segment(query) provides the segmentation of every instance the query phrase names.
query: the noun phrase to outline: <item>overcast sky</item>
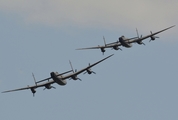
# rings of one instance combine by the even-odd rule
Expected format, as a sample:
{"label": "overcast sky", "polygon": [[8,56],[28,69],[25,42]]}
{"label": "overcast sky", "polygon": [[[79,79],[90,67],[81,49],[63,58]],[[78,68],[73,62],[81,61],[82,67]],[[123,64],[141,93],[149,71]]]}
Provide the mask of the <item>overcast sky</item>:
{"label": "overcast sky", "polygon": [[91,50],[77,51],[76,48],[96,46],[104,44],[102,38],[104,35],[107,43],[116,41],[122,35],[128,37],[136,37],[136,27],[141,35],[147,35],[151,32],[156,32],[172,25],[177,25],[178,18],[177,14],[178,8],[178,2],[174,0],[170,1],[160,0],[151,1],[145,0],[126,1],[122,0],[118,1],[114,0],[107,1],[91,0],[84,1],[80,0],[67,0],[63,1],[53,0],[30,0],[32,1],[18,0],[14,1],[10,0],[0,0],[0,32],[1,36],[0,43],[0,91],[25,87],[28,85],[34,85],[33,79],[31,73],[34,72],[37,81],[49,77],[51,71],[64,72],[70,70],[69,60],[72,61],[74,69],[79,70],[107,56],[114,53],[114,56],[92,68],[97,74],[87,75],[79,75],[82,81],[67,80],[68,84],[64,86],[53,84],[57,89],[45,90],[38,88],[34,98],[30,90],[1,94],[0,107],[0,119],[16,120],[23,119],[27,120],[36,119],[41,119],[45,120],[52,119],[61,119],[65,120],[78,119],[83,119],[87,120],[96,119],[109,120],[107,119],[136,120],[159,120],[178,119],[178,106],[177,102],[178,100],[177,61],[178,61],[177,50],[178,45],[177,36],[178,27],[177,26],[159,34],[159,39],[149,42],[150,39],[143,40],[146,45],[133,44],[133,48],[127,48],[121,47],[123,51],[118,51],[107,49],[104,55],[98,50]]}

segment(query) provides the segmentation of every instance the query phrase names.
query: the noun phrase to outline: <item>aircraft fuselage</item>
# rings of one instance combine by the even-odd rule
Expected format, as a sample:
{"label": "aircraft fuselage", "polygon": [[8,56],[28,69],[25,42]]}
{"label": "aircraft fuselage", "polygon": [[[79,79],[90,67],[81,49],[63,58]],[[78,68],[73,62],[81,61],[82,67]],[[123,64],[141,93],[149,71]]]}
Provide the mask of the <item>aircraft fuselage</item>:
{"label": "aircraft fuselage", "polygon": [[66,80],[62,80],[62,77],[57,75],[59,74],[56,72],[57,73],[53,72],[49,73],[51,74],[51,77],[57,84],[62,85],[66,85],[67,83],[67,81]]}
{"label": "aircraft fuselage", "polygon": [[128,48],[132,47],[132,44],[128,42],[130,41],[126,39],[128,38],[126,38],[123,36],[122,35],[119,39],[119,41],[122,45],[123,46]]}

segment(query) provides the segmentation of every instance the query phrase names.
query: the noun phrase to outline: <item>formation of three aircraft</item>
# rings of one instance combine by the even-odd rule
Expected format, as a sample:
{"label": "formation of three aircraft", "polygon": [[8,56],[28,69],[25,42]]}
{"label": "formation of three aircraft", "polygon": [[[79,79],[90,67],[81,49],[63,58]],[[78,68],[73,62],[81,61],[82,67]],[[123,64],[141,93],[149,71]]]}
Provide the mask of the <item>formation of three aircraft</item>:
{"label": "formation of three aircraft", "polygon": [[[54,88],[55,90],[55,87],[51,86],[51,84],[56,83],[63,86],[67,84],[67,83],[66,79],[81,80],[81,79],[76,76],[84,72],[85,75],[85,73],[92,74],[92,73],[97,74],[91,70],[92,67],[107,59],[112,56],[113,56],[113,54],[109,56],[101,60],[86,67],[78,71],[73,69],[71,62],[70,61],[71,70],[68,71],[63,73],[53,72],[50,73],[50,77],[39,81],[36,81],[34,75],[32,74],[34,79],[35,85],[24,87],[22,88],[5,91],[1,92],[3,93],[16,91],[30,89],[33,94],[33,97],[36,92],[36,90],[35,89],[39,87],[46,87],[43,89],[49,89]],[[104,37],[103,37],[105,45],[103,46],[92,47],[86,48],[82,48],[76,50],[93,49],[101,49],[101,51],[104,55],[105,49],[106,48],[113,48],[115,50],[123,50],[118,46],[123,46],[127,48],[128,48],[132,47],[132,43],[137,43],[141,45],[145,45],[142,41],[148,38],[151,38],[150,41],[154,40],[160,37],[155,36],[155,35],[167,30],[175,26],[176,25],[169,27],[154,33],[151,32],[151,34],[141,37],[143,36],[141,34],[140,38],[137,30],[137,37],[131,38],[125,38],[125,36],[123,36],[119,37],[118,41],[112,43],[106,44]],[[71,71],[73,73],[70,73]],[[64,75],[66,76],[63,75],[66,74],[68,75]],[[43,82],[46,81],[48,82]]]}

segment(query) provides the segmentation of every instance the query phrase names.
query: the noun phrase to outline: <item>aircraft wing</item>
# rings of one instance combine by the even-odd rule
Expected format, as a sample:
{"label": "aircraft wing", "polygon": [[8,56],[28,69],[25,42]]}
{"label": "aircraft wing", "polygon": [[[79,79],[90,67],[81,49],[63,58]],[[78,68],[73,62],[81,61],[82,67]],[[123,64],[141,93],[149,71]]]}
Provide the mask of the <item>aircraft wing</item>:
{"label": "aircraft wing", "polygon": [[89,65],[89,66],[82,69],[69,75],[65,76],[63,76],[63,79],[67,79],[71,77],[79,74],[87,70],[88,69],[89,69],[94,66],[105,60],[114,55],[114,54],[111,55],[93,64]]}
{"label": "aircraft wing", "polygon": [[[108,48],[112,48],[116,46],[121,46],[122,44],[118,41],[114,42],[110,43],[104,45],[106,46],[99,46],[93,47],[83,48],[79,48],[75,50],[79,50],[92,49],[97,49]],[[131,40],[137,38],[139,37],[132,37],[134,38],[125,39],[127,40]]]}
{"label": "aircraft wing", "polygon": [[[93,47],[83,48],[79,48],[75,50],[82,50],[91,49],[95,49],[108,48],[112,48],[112,47],[117,45],[118,46],[122,45],[119,43],[114,42],[112,43],[107,44],[104,46],[99,46]],[[116,44],[113,44],[115,43]]]}
{"label": "aircraft wing", "polygon": [[[118,41],[106,44],[108,46],[113,46],[111,47],[118,45],[116,46],[121,46],[122,45],[119,41],[118,39]],[[132,40],[137,38],[139,37],[135,37],[131,38],[128,38],[125,40],[129,41],[127,40]]]}
{"label": "aircraft wing", "polygon": [[[29,86],[25,87],[11,90],[1,92],[3,93],[10,92],[23,90],[30,89],[35,89],[39,87],[43,87],[47,85],[55,83],[54,80],[49,80],[52,78],[51,77],[44,79],[37,82],[36,81],[35,79],[35,84],[37,85]],[[58,76],[71,72],[73,70],[68,70],[70,71],[67,71],[63,73],[58,74]],[[48,82],[39,84],[36,84],[44,81],[48,80]]]}
{"label": "aircraft wing", "polygon": [[54,80],[50,80],[50,81],[45,83],[33,85],[34,86],[29,86],[21,88],[10,90],[4,91],[1,93],[11,92],[23,90],[30,89],[35,89],[39,87],[44,87],[46,85],[55,83]]}
{"label": "aircraft wing", "polygon": [[170,27],[169,27],[154,33],[149,34],[151,35],[144,36],[140,38],[136,39],[130,41],[131,43],[139,41],[141,41],[148,38],[160,33],[169,29],[173,27],[175,27],[175,25]]}

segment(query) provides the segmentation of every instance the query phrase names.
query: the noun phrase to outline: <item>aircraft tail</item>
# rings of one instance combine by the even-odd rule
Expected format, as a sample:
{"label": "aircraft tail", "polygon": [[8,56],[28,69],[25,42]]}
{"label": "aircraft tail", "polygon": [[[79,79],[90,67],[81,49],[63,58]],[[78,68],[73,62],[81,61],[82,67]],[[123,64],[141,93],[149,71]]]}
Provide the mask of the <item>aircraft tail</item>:
{"label": "aircraft tail", "polygon": [[74,74],[74,70],[71,62],[69,59],[70,66]]}
{"label": "aircraft tail", "polygon": [[37,84],[34,74],[32,73],[33,78],[36,86],[37,86]]}
{"label": "aircraft tail", "polygon": [[105,39],[105,37],[103,35],[104,45],[107,46]]}

